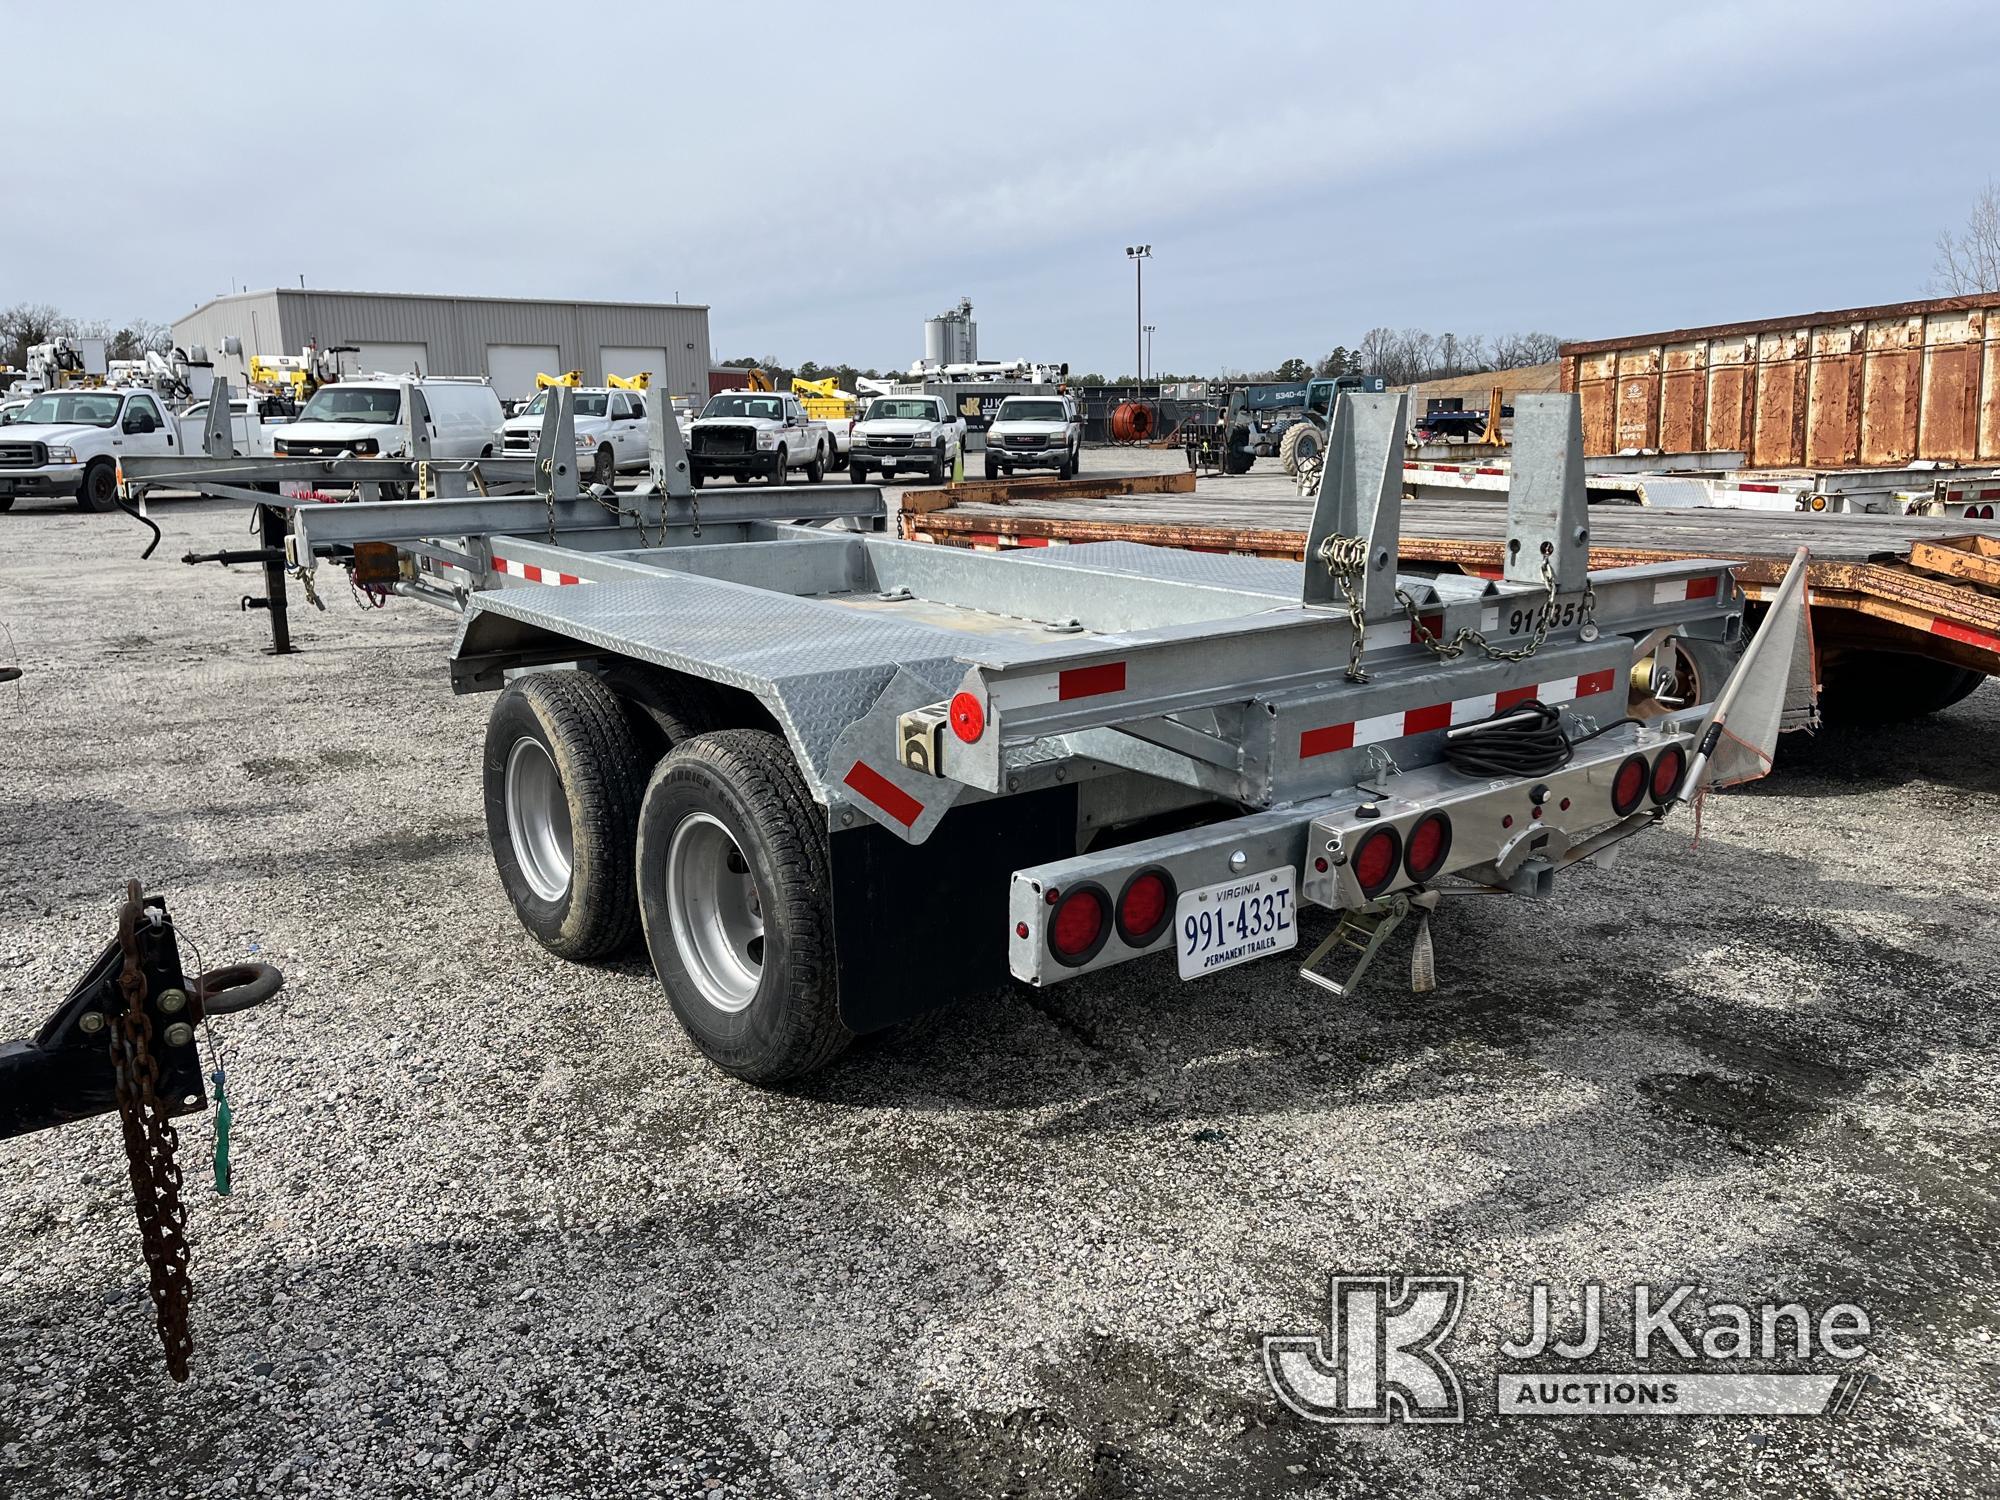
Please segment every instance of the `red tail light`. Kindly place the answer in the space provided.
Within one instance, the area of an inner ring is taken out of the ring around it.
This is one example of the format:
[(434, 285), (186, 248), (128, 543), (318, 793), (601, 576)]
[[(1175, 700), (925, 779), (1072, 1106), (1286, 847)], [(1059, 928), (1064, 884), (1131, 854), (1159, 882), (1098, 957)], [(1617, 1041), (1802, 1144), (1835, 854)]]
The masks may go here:
[(1376, 828), (1365, 836), (1356, 848), (1352, 861), (1352, 868), (1363, 895), (1372, 898), (1386, 888), (1395, 878), (1401, 862), (1401, 840), (1394, 827)]
[(1643, 755), (1634, 754), (1621, 763), (1614, 778), (1611, 800), (1614, 813), (1622, 818), (1637, 810), (1646, 794), (1649, 783), (1649, 766)]
[(1106, 892), (1099, 886), (1084, 883), (1061, 894), (1048, 927), (1048, 945), (1054, 957), (1066, 966), (1079, 966), (1095, 956), (1105, 942), (1109, 928), (1110, 904)]
[(1686, 756), (1680, 745), (1670, 745), (1655, 761), (1651, 775), (1650, 788), (1652, 800), (1657, 804), (1663, 804), (1672, 798), (1679, 789), (1686, 769)]
[(1158, 938), (1169, 923), (1174, 904), (1175, 887), (1171, 877), (1162, 869), (1155, 867), (1138, 871), (1128, 880), (1117, 901), (1116, 925), (1119, 936), (1130, 947), (1144, 947)]
[(1452, 839), (1452, 828), (1448, 816), (1440, 812), (1425, 816), (1414, 825), (1407, 839), (1404, 864), (1406, 872), (1412, 881), (1420, 884), (1434, 877), (1442, 869), (1450, 850)]

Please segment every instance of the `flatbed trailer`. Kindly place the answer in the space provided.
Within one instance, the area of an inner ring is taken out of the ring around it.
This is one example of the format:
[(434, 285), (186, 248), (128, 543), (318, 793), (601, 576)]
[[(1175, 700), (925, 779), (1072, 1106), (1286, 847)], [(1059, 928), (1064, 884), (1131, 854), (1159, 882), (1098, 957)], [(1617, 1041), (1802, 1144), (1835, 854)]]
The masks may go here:
[[(1755, 614), (1772, 599), (1798, 547), (1810, 548), (1809, 595), (1828, 718), (1886, 721), (1933, 710), (1961, 698), (2000, 668), (2000, 526), (1964, 519), (1870, 515), (1796, 515), (1722, 509), (1680, 509), (1594, 504), (1588, 510), (1590, 566), (1615, 568), (1713, 557), (1727, 559)], [(1033, 498), (1007, 503), (952, 504), (903, 514), (899, 527), (906, 538), (984, 550), (1121, 541), (1183, 547), (1205, 552), (1301, 561), (1314, 501), (1274, 487), (1252, 496), (1224, 481), (1187, 495), (1134, 498)], [(1489, 495), (1406, 497), (1399, 557), (1404, 567), (1493, 578), (1503, 567), (1508, 522), (1505, 490)], [(1696, 649), (1685, 664), (1697, 674), (1727, 665)]]
[[(1802, 570), (1780, 592), (1768, 624), (1711, 702), (1668, 701), (1673, 639), (1737, 646), (1744, 608), (1723, 560), (1690, 558), (1590, 570), (1574, 400), (1544, 397), (1516, 419), (1524, 479), (1511, 498), (1501, 579), (1397, 575), (1406, 397), (1347, 397), (1336, 415), (1307, 564), (1121, 543), (985, 557), (882, 535), (883, 496), (866, 485), (699, 496), (689, 488), (677, 428), (656, 421), (650, 480), (636, 492), (578, 491), (569, 465), (568, 399), (557, 395), (526, 495), (324, 504), (256, 489), (282, 468), (219, 459), (153, 466), (141, 477), (252, 503), (283, 519), (281, 553), (301, 582), (328, 571), (461, 614), (448, 669), (456, 692), (496, 692), (483, 758), (487, 829), (501, 883), (520, 921), (553, 954), (594, 961), (644, 941), (672, 1009), (698, 1048), (736, 1076), (768, 1083), (819, 1067), (851, 1039), (1011, 978), (1037, 987), (1171, 952), (1185, 980), (1297, 948), (1302, 903), (1334, 914), (1300, 977), (1346, 996), (1402, 923), (1414, 925), (1413, 980), (1424, 977), (1431, 911), (1449, 894), (1549, 895), (1559, 873), (1611, 854), (1712, 784), (1763, 775), (1807, 645)], [(404, 486), (407, 472), (356, 470)]]

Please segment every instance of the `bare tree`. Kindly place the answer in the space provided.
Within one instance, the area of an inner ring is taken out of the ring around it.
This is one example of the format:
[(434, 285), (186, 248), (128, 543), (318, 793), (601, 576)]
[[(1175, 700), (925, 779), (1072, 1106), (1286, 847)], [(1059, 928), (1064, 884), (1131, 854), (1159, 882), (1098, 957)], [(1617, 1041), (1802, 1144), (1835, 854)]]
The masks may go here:
[(17, 366), (25, 362), (27, 348), (47, 342), (54, 336), (69, 334), (74, 324), (54, 306), (47, 304), (20, 303), (0, 311), (0, 361)]
[(2000, 185), (1990, 178), (1979, 194), (1962, 230), (1955, 233), (1946, 229), (1937, 240), (1930, 290), (1939, 295), (1963, 295), (2000, 291)]
[(1536, 332), (1509, 334), (1495, 340), (1489, 367), (1495, 369), (1514, 369), (1552, 362), (1558, 357), (1560, 339), (1554, 335)]

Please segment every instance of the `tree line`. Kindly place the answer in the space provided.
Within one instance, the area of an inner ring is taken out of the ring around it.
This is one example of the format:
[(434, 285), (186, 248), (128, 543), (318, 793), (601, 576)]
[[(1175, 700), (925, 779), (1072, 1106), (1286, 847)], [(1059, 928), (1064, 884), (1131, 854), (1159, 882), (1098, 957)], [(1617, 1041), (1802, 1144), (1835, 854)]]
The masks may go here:
[(133, 359), (142, 357), (149, 349), (165, 353), (172, 345), (170, 326), (140, 317), (117, 323), (107, 320), (81, 320), (65, 314), (51, 304), (19, 303), (0, 310), (0, 365), (23, 368), (29, 347), (49, 342), (56, 337), (105, 339), (109, 359)]

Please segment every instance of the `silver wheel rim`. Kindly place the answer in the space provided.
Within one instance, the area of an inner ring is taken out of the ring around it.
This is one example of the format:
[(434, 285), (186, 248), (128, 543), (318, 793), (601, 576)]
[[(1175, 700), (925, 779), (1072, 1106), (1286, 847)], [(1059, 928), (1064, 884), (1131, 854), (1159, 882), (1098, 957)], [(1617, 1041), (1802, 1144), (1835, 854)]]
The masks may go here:
[(505, 789), (508, 829), (518, 865), (530, 889), (544, 901), (561, 901), (570, 887), (573, 864), (572, 828), (567, 798), (557, 769), (546, 747), (532, 737), (522, 737), (510, 749), (506, 770)]
[(684, 818), (674, 831), (667, 854), (667, 903), (673, 936), (681, 962), (707, 1003), (724, 1012), (739, 1013), (752, 1002), (761, 983), (765, 928), (758, 891), (748, 861), (728, 828), (711, 814), (696, 813)]

